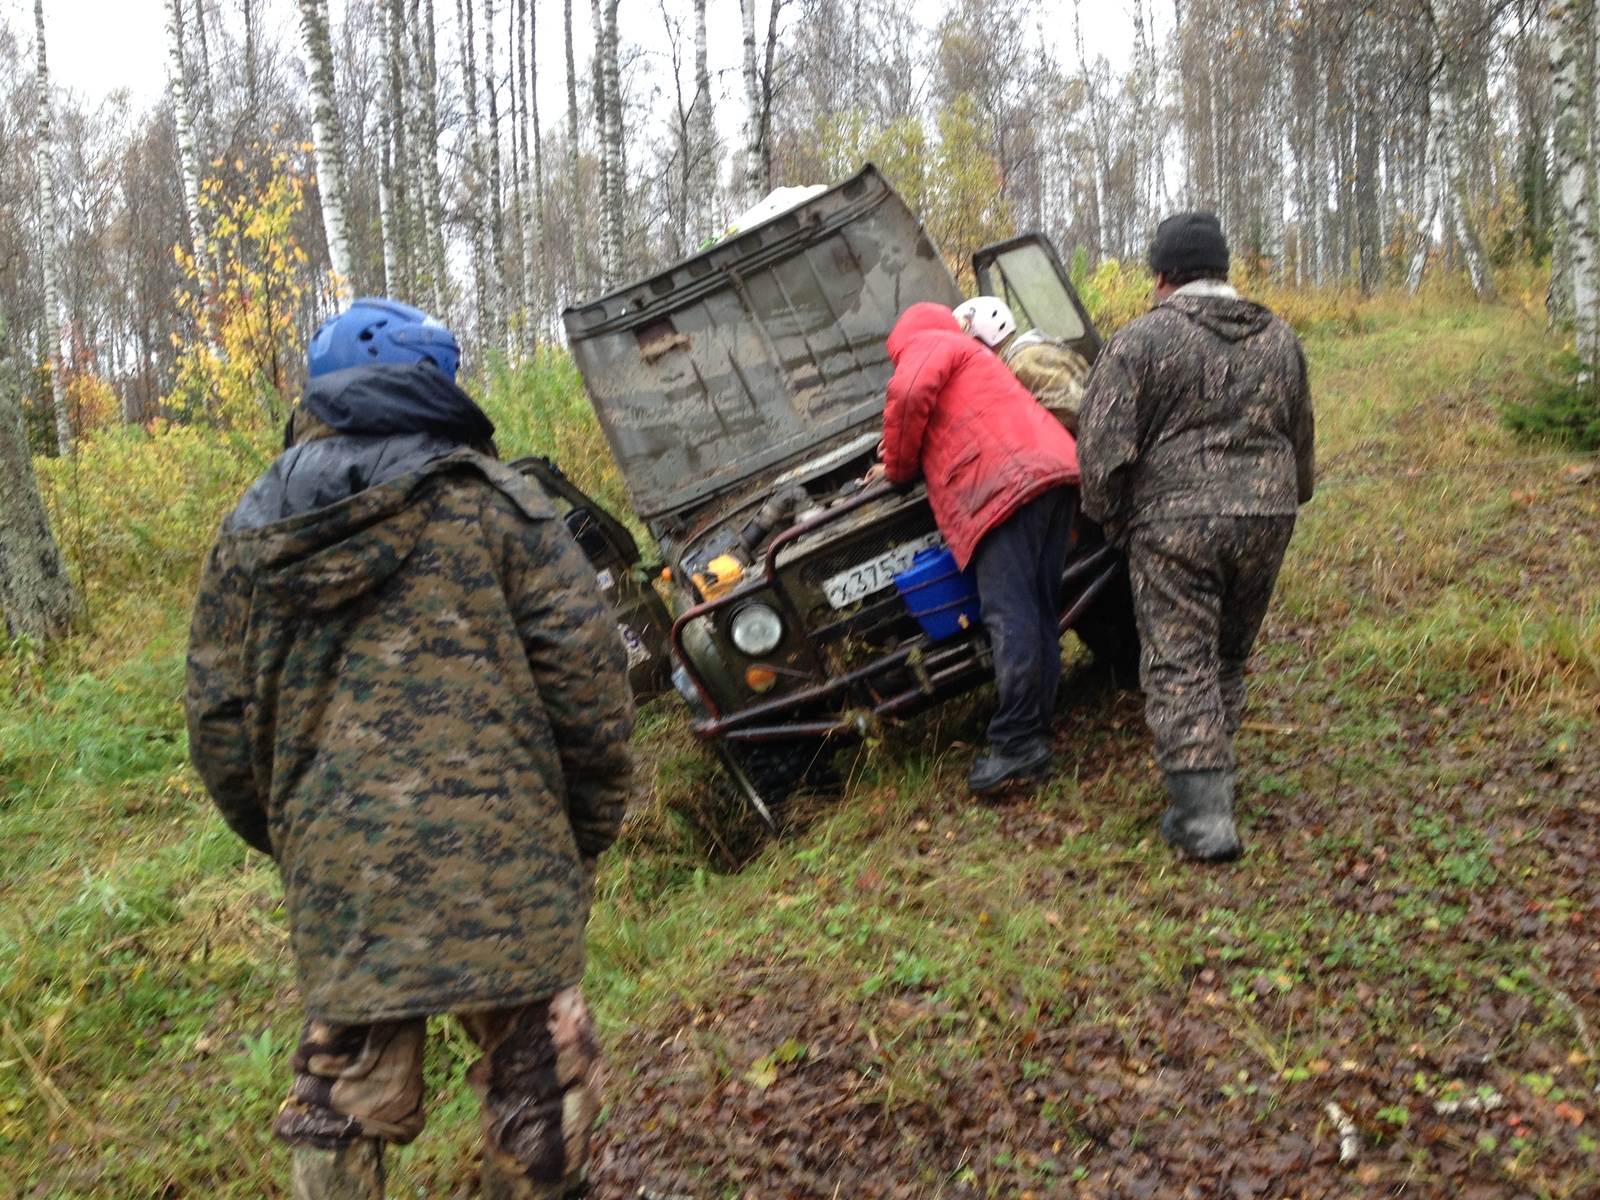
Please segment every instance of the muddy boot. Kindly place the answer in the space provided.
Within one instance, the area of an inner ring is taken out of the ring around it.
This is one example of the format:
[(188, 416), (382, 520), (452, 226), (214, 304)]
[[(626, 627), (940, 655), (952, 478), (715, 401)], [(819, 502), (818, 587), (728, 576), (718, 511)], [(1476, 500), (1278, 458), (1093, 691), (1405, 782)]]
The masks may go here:
[(556, 1184), (531, 1181), (513, 1160), (502, 1160), (499, 1156), (486, 1152), (481, 1163), (480, 1197), (484, 1200), (580, 1200), (588, 1194), (589, 1188), (587, 1180), (569, 1178)]
[(1200, 861), (1209, 862), (1232, 861), (1243, 851), (1233, 821), (1234, 773), (1228, 770), (1167, 772), (1166, 783), (1171, 803), (1161, 819), (1160, 831), (1166, 841)]
[(336, 1150), (295, 1147), (292, 1152), (292, 1195), (295, 1200), (383, 1200), (385, 1180), (382, 1156), (383, 1143), (374, 1139), (361, 1139), (344, 1148)]
[(1039, 739), (1013, 755), (1002, 754), (991, 748), (977, 758), (968, 777), (969, 790), (977, 796), (994, 792), (1010, 784), (1035, 781), (1048, 777), (1053, 767), (1053, 755), (1048, 741)]

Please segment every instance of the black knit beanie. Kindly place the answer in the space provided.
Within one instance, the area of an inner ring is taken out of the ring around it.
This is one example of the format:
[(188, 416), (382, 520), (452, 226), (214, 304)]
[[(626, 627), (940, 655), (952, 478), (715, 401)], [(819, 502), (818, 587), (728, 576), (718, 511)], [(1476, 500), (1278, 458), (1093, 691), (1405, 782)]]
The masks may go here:
[(1229, 248), (1218, 218), (1212, 213), (1191, 211), (1172, 215), (1160, 223), (1149, 253), (1149, 265), (1152, 272), (1169, 276), (1213, 272), (1226, 278), (1230, 263)]

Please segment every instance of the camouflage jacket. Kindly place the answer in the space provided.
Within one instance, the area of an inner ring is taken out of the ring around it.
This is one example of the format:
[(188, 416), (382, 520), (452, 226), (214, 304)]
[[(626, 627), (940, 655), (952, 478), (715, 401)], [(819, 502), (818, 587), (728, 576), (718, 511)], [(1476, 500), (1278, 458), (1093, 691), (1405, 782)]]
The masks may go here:
[(1291, 515), (1312, 496), (1314, 473), (1312, 408), (1302, 347), (1290, 327), (1262, 306), (1230, 294), (1230, 288), (1178, 292), (1113, 336), (1096, 361), (1078, 418), (1084, 513), (1103, 524), (1112, 543), (1123, 544), (1133, 527), (1152, 519), (1218, 515)]
[(1074, 350), (1035, 331), (1030, 331), (1014, 338), (1005, 346), (1001, 358), (1023, 385), (1069, 432), (1076, 434), (1077, 421), (1089, 368), (1084, 358)]
[(455, 450), (319, 509), (243, 529), (226, 522), (206, 565), (192, 622), (186, 702), (192, 760), (231, 828), (278, 862), (302, 998), (309, 1016), (340, 1024), (516, 1005), (551, 995), (582, 978), (587, 910), (586, 866), (616, 838), (629, 788), (632, 714), (624, 649), (588, 564), (541, 491), (509, 468), (469, 450)]

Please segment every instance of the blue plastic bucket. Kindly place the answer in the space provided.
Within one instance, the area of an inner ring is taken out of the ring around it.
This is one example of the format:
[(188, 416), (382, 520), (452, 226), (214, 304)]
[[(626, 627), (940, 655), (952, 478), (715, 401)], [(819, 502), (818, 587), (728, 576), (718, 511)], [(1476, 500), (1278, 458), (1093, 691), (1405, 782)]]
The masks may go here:
[(908, 568), (894, 577), (895, 586), (910, 611), (931, 641), (937, 642), (959, 634), (979, 622), (980, 604), (976, 585), (969, 572), (958, 570), (952, 554), (947, 548), (937, 547), (919, 551)]

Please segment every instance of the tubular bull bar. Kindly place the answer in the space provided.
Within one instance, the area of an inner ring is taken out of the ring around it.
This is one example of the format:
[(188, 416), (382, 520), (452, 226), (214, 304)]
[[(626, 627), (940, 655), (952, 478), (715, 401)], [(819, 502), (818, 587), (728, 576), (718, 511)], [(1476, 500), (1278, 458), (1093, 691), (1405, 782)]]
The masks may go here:
[[(976, 686), (993, 669), (987, 639), (980, 629), (935, 645), (922, 633), (865, 665), (725, 715), (719, 711), (714, 695), (683, 647), (682, 631), (690, 621), (713, 614), (745, 599), (750, 589), (739, 588), (735, 593), (691, 607), (674, 622), (670, 637), (673, 652), (698, 690), (710, 714), (691, 721), (691, 731), (700, 741), (759, 742), (865, 734), (882, 719), (904, 716), (970, 686)], [(822, 655), (804, 619), (778, 581), (775, 558), (786, 545), (874, 501), (896, 493), (894, 485), (882, 484), (866, 489), (814, 519), (794, 526), (774, 539), (765, 556), (762, 581), (803, 640), (816, 673), (826, 673)], [(1076, 623), (1122, 568), (1112, 548), (1102, 543), (1068, 562), (1062, 577), (1063, 594), (1071, 597), (1058, 620), (1063, 634)], [(883, 697), (873, 685), (875, 679), (896, 671), (909, 671), (915, 683)], [(817, 709), (837, 709), (817, 715)]]

